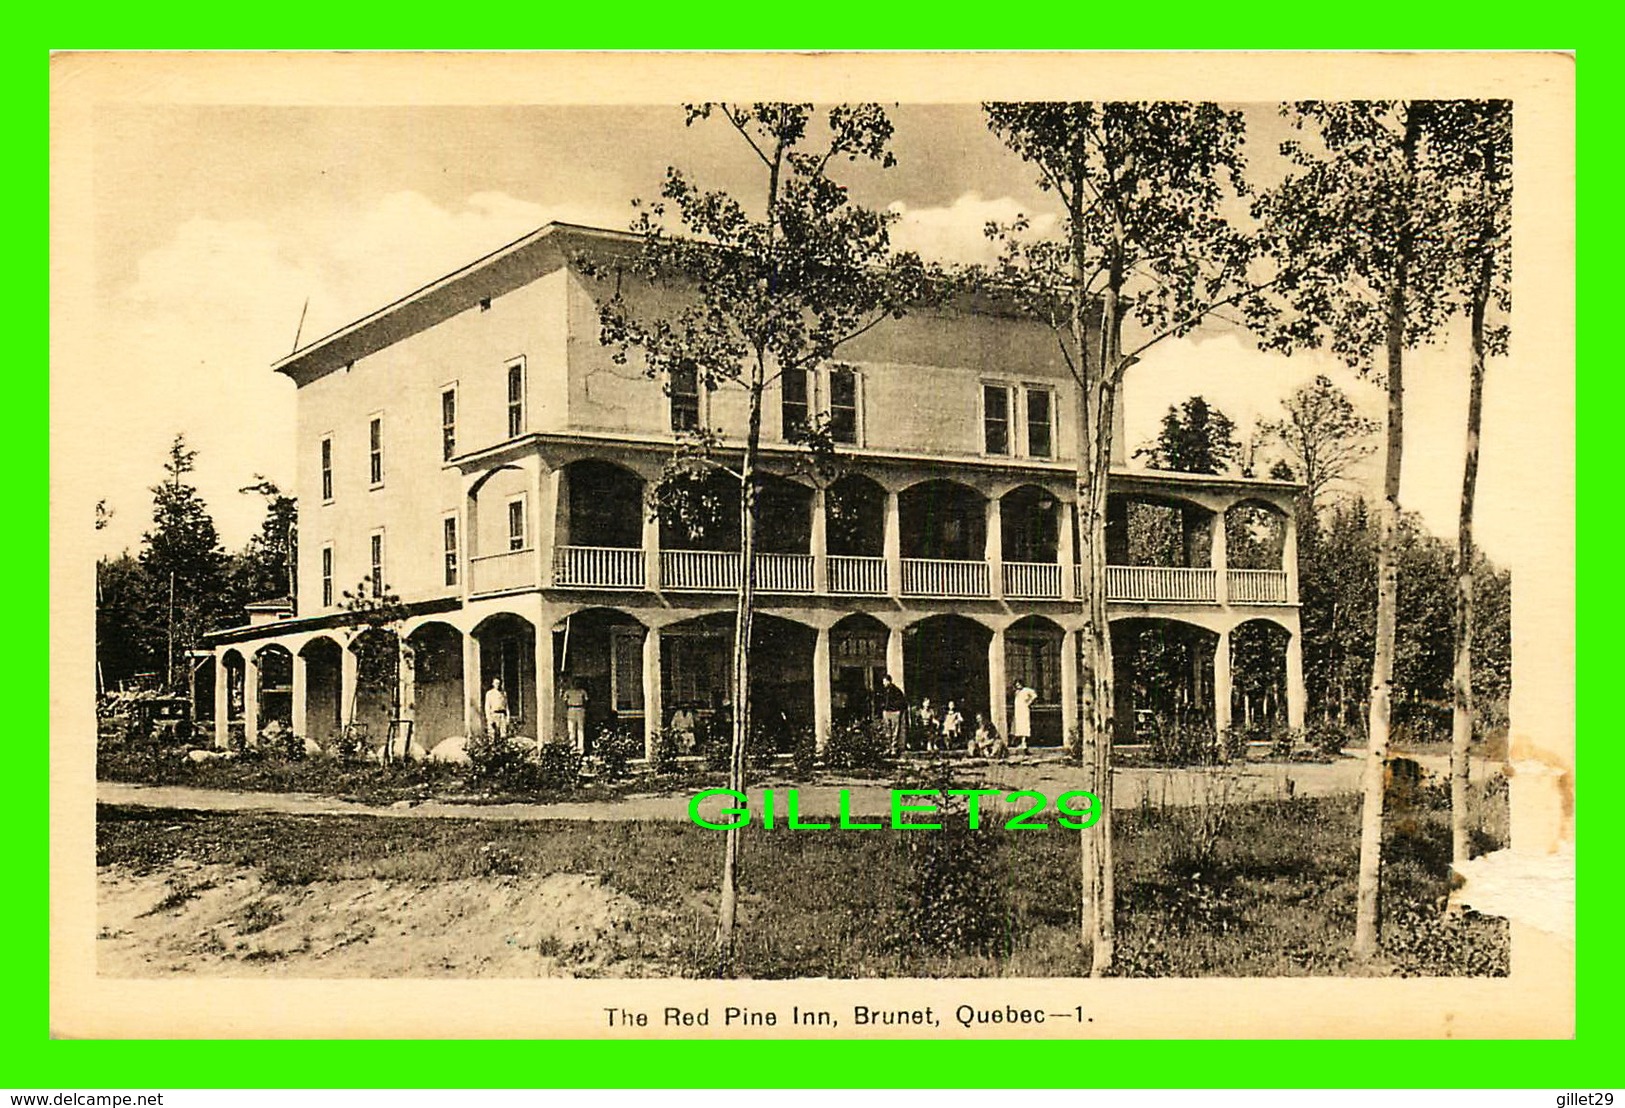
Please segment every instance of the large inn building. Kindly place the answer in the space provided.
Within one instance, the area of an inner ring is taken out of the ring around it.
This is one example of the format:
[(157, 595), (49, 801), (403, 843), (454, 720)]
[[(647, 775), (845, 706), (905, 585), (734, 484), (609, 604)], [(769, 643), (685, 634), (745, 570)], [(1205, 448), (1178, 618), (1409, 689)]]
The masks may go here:
[[(216, 739), (257, 734), (272, 718), (319, 742), (359, 723), (379, 742), (391, 723), (391, 689), (359, 686), (358, 637), (341, 595), (361, 584), (402, 598), (400, 712), (424, 748), (481, 727), (481, 691), (502, 676), (518, 733), (544, 741), (564, 737), (563, 690), (587, 689), (590, 735), (611, 719), (654, 733), (680, 704), (704, 715), (728, 709), (733, 593), (740, 568), (736, 516), (701, 535), (650, 519), (644, 501), (681, 431), (706, 426), (736, 440), (746, 424), (744, 390), (649, 379), (599, 343), (598, 284), (575, 263), (583, 252), (624, 250), (626, 235), (553, 223), (307, 346), (272, 367), (297, 385), (298, 601), (252, 605), (248, 625), (215, 632), (198, 677), (200, 711), (215, 718)], [(968, 721), (983, 711), (1005, 733), (1011, 683), (1018, 678), (1035, 689), (1034, 742), (1059, 743), (1076, 724), (1078, 627), (1072, 384), (1048, 328), (983, 307), (959, 306), (891, 320), (842, 348), (840, 362), (773, 384), (765, 402), (761, 512), (754, 701), (757, 717), (814, 725), (821, 736), (842, 719), (867, 711), (883, 674), (893, 673), (912, 700), (958, 701)], [(1304, 712), (1291, 483), (1132, 471), (1118, 461), (1111, 484), (1109, 584), (1114, 633), (1159, 628), (1196, 645), (1190, 685), (1220, 728), (1232, 719), (1231, 636), (1253, 620), (1276, 625), (1287, 723), (1301, 727)], [(809, 476), (795, 428), (822, 414), (840, 445), (842, 475), (830, 483)], [(1276, 521), (1270, 564), (1233, 568), (1225, 553), (1237, 514)], [(1155, 560), (1133, 554), (1128, 532), (1136, 504), (1169, 512), (1176, 538)], [(1132, 731), (1137, 691), (1127, 684), (1120, 733)]]

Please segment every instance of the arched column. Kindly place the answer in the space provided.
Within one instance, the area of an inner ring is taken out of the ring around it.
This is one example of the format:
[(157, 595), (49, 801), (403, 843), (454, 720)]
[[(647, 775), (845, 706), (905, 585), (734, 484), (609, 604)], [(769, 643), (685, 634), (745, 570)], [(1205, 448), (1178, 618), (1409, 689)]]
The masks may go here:
[(462, 658), (464, 701), (464, 719), (465, 737), (476, 734), (483, 729), (480, 646), (477, 637), (470, 631), (465, 630), (462, 634)]
[(554, 552), (558, 544), (561, 472), (559, 468), (545, 467), (537, 460), (536, 493), (537, 508), (535, 521), (537, 570), (536, 580), (544, 582), (551, 588), (553, 583)]
[[(1061, 657), (1059, 662), (1062, 730), (1062, 743), (1069, 746), (1080, 736), (1078, 683), (1079, 673), (1079, 654), (1077, 632), (1067, 628), (1062, 634)], [(1072, 575), (1069, 566), (1065, 577), (1069, 579)]]
[(645, 758), (653, 761), (656, 746), (663, 724), (661, 635), (658, 627), (651, 626), (646, 628), (642, 651), (642, 681), (645, 718)]
[(554, 741), (558, 695), (556, 687), (557, 660), (554, 655), (553, 636), (553, 619), (545, 608), (541, 617), (534, 625), (534, 645), (537, 742), (539, 746)]
[(831, 632), (828, 626), (819, 626), (816, 631), (813, 655), (813, 670), (812, 675), (815, 740), (818, 750), (822, 752), (832, 726)]
[(258, 742), (259, 694), (259, 666), (256, 653), (244, 652), (244, 726), (245, 746), (256, 747)]
[[(1222, 510), (1213, 514), (1211, 529), (1211, 564), (1215, 574), (1215, 602), (1222, 605), (1228, 603), (1227, 513)], [(1222, 636), (1221, 642), (1228, 642), (1228, 632)]]
[(1227, 627), (1220, 631), (1214, 653), (1214, 723), (1216, 735), (1222, 736), (1231, 725), (1232, 689), (1231, 656), (1231, 629)]
[(813, 490), (811, 513), (810, 552), (813, 558), (813, 592), (820, 596), (828, 594), (826, 491), (823, 487), (817, 487)]
[(1287, 708), (1288, 726), (1296, 730), (1304, 729), (1306, 714), (1306, 691), (1303, 670), (1303, 655), (1301, 629), (1295, 622), (1289, 629), (1290, 635), (1286, 647)]
[(895, 683), (901, 685), (904, 679), (905, 666), (904, 645), (904, 634), (902, 628), (893, 626), (889, 630), (886, 653), (886, 664), (888, 673), (892, 676)]
[(987, 496), (985, 509), (986, 517), (985, 530), (984, 557), (988, 564), (990, 595), (993, 599), (1002, 599), (1004, 595), (1004, 583), (1002, 569), (1003, 541), (1002, 534), (1002, 499), (997, 496)]
[(1288, 512), (1285, 517), (1282, 559), (1282, 567), (1286, 574), (1287, 602), (1293, 604), (1299, 603), (1298, 584), (1298, 541), (1296, 512)]
[(1007, 727), (1008, 722), (1005, 641), (1004, 630), (993, 630), (988, 647), (988, 683), (990, 721), (1000, 734), (1008, 740), (1009, 734)]
[(308, 727), (307, 702), (308, 684), (306, 658), (300, 649), (291, 652), (291, 727), (293, 734), (302, 738), (308, 738)]
[(230, 701), (229, 696), (229, 674), (224, 652), (216, 651), (215, 661), (214, 744), (216, 748), (224, 749), (229, 746)]
[[(902, 574), (900, 498), (896, 489), (887, 489), (885, 503), (884, 551), (888, 596), (895, 599), (901, 597)], [(897, 675), (900, 679), (902, 656), (900, 633), (894, 630), (893, 635), (897, 642), (896, 653)], [(892, 653), (889, 645), (888, 654), (889, 660)]]
[(355, 716), (358, 682), (358, 658), (354, 650), (345, 645), (340, 652), (340, 681), (339, 692), (341, 707), (341, 726), (348, 729), (355, 721)]
[(1059, 559), (1061, 566), (1061, 596), (1063, 600), (1072, 601), (1077, 599), (1077, 581), (1074, 520), (1075, 506), (1072, 501), (1062, 499), (1056, 504), (1059, 515)]
[(660, 561), (660, 522), (657, 514), (645, 510), (643, 515), (641, 539), (645, 570), (644, 588), (653, 591), (662, 588)]

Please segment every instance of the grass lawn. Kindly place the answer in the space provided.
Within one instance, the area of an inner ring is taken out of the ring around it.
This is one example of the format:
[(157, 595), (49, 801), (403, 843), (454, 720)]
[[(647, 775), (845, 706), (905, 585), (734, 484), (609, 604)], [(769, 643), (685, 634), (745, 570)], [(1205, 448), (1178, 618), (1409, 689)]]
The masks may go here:
[[(1441, 913), (1448, 886), (1448, 813), (1428, 796), (1399, 806), (1390, 824), (1384, 880), (1385, 958), (1375, 966), (1353, 967), (1345, 950), (1353, 932), (1358, 803), (1353, 797), (1305, 798), (1238, 805), (1218, 795), (1188, 808), (1145, 806), (1116, 815), (1119, 973), (1141, 976), (1506, 973), (1508, 936), (1503, 921)], [(98, 817), (98, 863), (106, 873), (165, 873), (182, 863), (253, 877), (254, 899), (238, 934), (262, 929), (297, 897), (332, 882), (373, 882), (427, 891), (451, 883), (487, 882), (494, 888), (565, 874), (588, 875), (631, 911), (624, 924), (596, 939), (592, 959), (564, 960), (566, 973), (707, 975), (722, 838), (719, 832), (672, 822), (493, 821), (207, 813), (103, 806)], [(1071, 976), (1087, 972), (1076, 948), (1078, 832), (1006, 830), (813, 832), (751, 829), (745, 834), (739, 972), (751, 977), (984, 976)], [(1506, 841), (1505, 788), (1478, 795), (1473, 818), (1484, 850)], [(190, 889), (173, 890), (154, 913), (183, 913)]]

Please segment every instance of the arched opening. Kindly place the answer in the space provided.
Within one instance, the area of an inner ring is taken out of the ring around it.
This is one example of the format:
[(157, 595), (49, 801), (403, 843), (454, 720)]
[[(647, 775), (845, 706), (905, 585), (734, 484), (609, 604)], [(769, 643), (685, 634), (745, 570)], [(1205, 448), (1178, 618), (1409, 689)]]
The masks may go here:
[(229, 649), (220, 656), (220, 664), (224, 670), (226, 682), (226, 714), (228, 735), (216, 737), (217, 744), (231, 741), (239, 744), (245, 741), (244, 726), (245, 689), (246, 685), (246, 664), (243, 656), (237, 649)]
[[(610, 727), (625, 732), (641, 749), (645, 708), (643, 676), (644, 626), (632, 616), (615, 609), (593, 608), (571, 613), (552, 627), (552, 641), (557, 697), (553, 734), (573, 742), (572, 710), (580, 722), (582, 743), (586, 752), (592, 752), (599, 734)], [(570, 695), (570, 689), (586, 693), (584, 699)]]
[(1005, 494), (1001, 499), (1002, 558), (1008, 563), (1056, 563), (1059, 559), (1059, 528), (1062, 510), (1065, 506), (1051, 491), (1032, 485), (1024, 485)]
[(833, 483), (825, 493), (827, 550), (830, 555), (846, 557), (883, 557), (885, 542), (885, 491), (876, 481), (859, 474), (846, 474)]
[(283, 730), (292, 732), (292, 655), (286, 648), (276, 644), (267, 644), (255, 654), (257, 672), (257, 726), (262, 733), (275, 722)]
[(904, 690), (912, 707), (919, 707), (926, 698), (939, 712), (950, 701), (954, 701), (972, 730), (978, 713), (989, 713), (991, 701), (989, 686), (989, 648), (992, 632), (981, 624), (959, 615), (936, 615), (916, 622), (904, 631)]
[(563, 467), (562, 511), (557, 530), (557, 546), (570, 546), (633, 549), (641, 547), (644, 515), (644, 481), (640, 476), (625, 467), (608, 462), (590, 459), (573, 462)]
[[(799, 729), (813, 725), (812, 655), (817, 637), (813, 629), (794, 621), (757, 613), (753, 620), (751, 648), (751, 702), (756, 740), (770, 750), (787, 749)], [(661, 628), (662, 696), (667, 712), (683, 708), (692, 712), (711, 741), (725, 741), (731, 733), (733, 706), (731, 661), (735, 617), (730, 613), (714, 613)]]
[(933, 480), (914, 485), (899, 495), (901, 554), (905, 558), (964, 561), (979, 561), (986, 557), (986, 501), (982, 495), (967, 486), (949, 480)]
[(1232, 686), (1231, 725), (1263, 741), (1288, 726), (1287, 700), (1287, 649), (1291, 634), (1284, 627), (1270, 620), (1257, 619), (1243, 622), (1230, 632)]
[(1063, 632), (1058, 624), (1042, 616), (1029, 616), (1014, 623), (1005, 631), (1006, 674), (1013, 687), (1017, 681), (1033, 689), (1037, 695), (1030, 708), (1030, 744), (1042, 746), (1058, 746), (1064, 741), (1061, 690), (1061, 675)]
[(733, 478), (714, 469), (689, 474), (666, 483), (659, 509), (661, 547), (665, 550), (692, 551), (738, 551), (740, 544), (739, 483)]
[(464, 705), (466, 697), (463, 672), (463, 636), (457, 629), (443, 622), (435, 621), (420, 625), (407, 637), (408, 655), (411, 667), (413, 740), (427, 751), (446, 739), (465, 735)]
[(832, 627), (830, 634), (830, 651), (832, 686), (832, 714), (834, 722), (839, 723), (853, 719), (875, 717), (879, 711), (876, 695), (882, 686), (886, 672), (889, 629), (876, 618), (857, 612), (843, 618)]
[(1212, 564), (1212, 530), (1215, 514), (1191, 502), (1139, 494), (1112, 493), (1108, 497), (1106, 535), (1109, 564), (1119, 566), (1210, 568)]
[(1213, 663), (1218, 634), (1182, 621), (1150, 618), (1130, 618), (1111, 622), (1117, 743), (1152, 742), (1159, 736), (1211, 734), (1214, 727)]
[(342, 648), (333, 639), (323, 636), (309, 640), (299, 651), (305, 665), (305, 736), (326, 748), (331, 746), (342, 733)]
[(1235, 570), (1269, 571), (1283, 569), (1288, 522), (1285, 513), (1277, 507), (1264, 501), (1248, 500), (1233, 505), (1225, 512), (1226, 552), (1228, 567)]
[(539, 735), (538, 716), (535, 626), (528, 620), (512, 613), (503, 612), (489, 616), (472, 631), (480, 647), (480, 680), (478, 700), (482, 707), (483, 726), (488, 730), (494, 721), (484, 718), (483, 707), (494, 681), (500, 681), (507, 705), (507, 728), (509, 736), (521, 736), (535, 741)]
[(212, 726), (214, 715), (216, 668), (215, 658), (211, 655), (203, 655), (195, 658), (191, 675), (192, 711), (192, 720), (194, 724), (202, 726)]
[(390, 722), (398, 716), (397, 694), (399, 678), (399, 639), (395, 632), (380, 628), (368, 628), (352, 639), (347, 648), (355, 656), (356, 670), (355, 688), (351, 691), (351, 718), (354, 735), (364, 753), (381, 748), (390, 735)]

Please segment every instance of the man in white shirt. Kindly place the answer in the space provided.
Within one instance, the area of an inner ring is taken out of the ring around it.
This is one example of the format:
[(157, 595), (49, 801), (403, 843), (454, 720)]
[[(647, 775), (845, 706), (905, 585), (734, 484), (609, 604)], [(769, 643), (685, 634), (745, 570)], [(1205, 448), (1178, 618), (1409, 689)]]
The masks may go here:
[(500, 677), (495, 677), (484, 697), (484, 714), (487, 728), (494, 737), (503, 738), (507, 736), (509, 724), (509, 709), (508, 702)]

